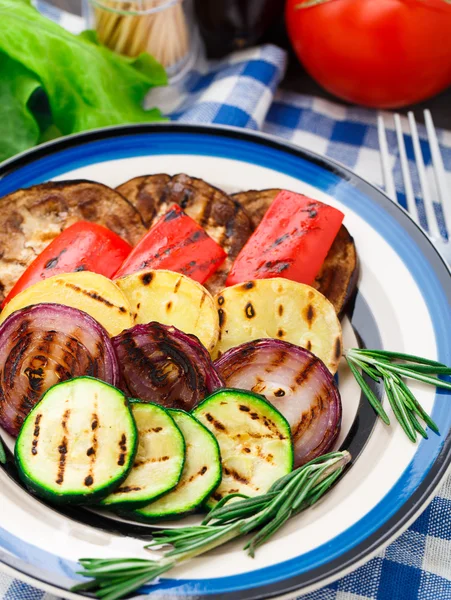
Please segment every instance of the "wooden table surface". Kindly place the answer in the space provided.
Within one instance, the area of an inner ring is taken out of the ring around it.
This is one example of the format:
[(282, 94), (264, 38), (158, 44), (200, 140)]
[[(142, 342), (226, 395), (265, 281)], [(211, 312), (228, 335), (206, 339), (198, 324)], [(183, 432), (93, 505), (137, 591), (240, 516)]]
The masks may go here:
[[(287, 72), (281, 85), (284, 89), (304, 94), (316, 96), (343, 104), (345, 103), (328, 93), (315, 82), (304, 70), (290, 49), (283, 23), (280, 19), (265, 36), (262, 41), (274, 43), (287, 49), (289, 53), (289, 60)], [(431, 110), (436, 127), (451, 130), (451, 87), (440, 94), (420, 104), (403, 108), (401, 112), (405, 114), (409, 110), (413, 110), (418, 122), (423, 122), (423, 111), (426, 107)], [(78, 15), (82, 13), (81, 4), (82, 0), (46, 0), (57, 6)]]

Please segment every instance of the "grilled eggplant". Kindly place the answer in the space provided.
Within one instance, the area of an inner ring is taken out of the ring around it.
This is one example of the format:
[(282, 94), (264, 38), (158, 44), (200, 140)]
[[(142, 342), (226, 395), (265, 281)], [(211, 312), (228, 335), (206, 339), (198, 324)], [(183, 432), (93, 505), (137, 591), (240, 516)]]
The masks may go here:
[(48, 390), (26, 419), (16, 442), (15, 455), (19, 473), (26, 486), (38, 495), (55, 503), (77, 504), (93, 502), (107, 495), (125, 479), (133, 463), (137, 447), (137, 429), (125, 396), (117, 389), (101, 381), (87, 377), (81, 377), (58, 384)]
[(102, 184), (80, 180), (47, 183), (16, 191), (0, 199), (0, 303), (26, 268), (55, 237), (68, 226), (80, 220), (90, 221), (106, 226), (133, 245), (147, 232), (139, 212), (118, 192)]
[[(320, 271), (312, 285), (331, 301), (339, 317), (343, 315), (348, 302), (352, 297), (356, 289), (358, 277), (358, 264), (356, 248), (353, 239), (344, 225), (342, 225), (332, 245)], [(234, 194), (232, 198), (240, 203), (250, 216), (254, 229), (258, 226), (267, 210), (274, 199), (282, 189), (267, 189), (265, 190), (255, 190)]]
[(192, 218), (203, 227), (208, 235), (224, 248), (228, 256), (223, 264), (205, 284), (210, 293), (215, 293), (224, 287), (227, 275), (237, 255), (248, 239), (253, 229), (250, 218), (239, 202), (234, 200), (224, 192), (200, 179), (194, 178), (184, 174), (179, 174), (172, 177), (165, 174), (157, 174), (134, 178), (115, 188), (130, 201), (141, 214), (147, 227), (152, 226), (175, 202)]

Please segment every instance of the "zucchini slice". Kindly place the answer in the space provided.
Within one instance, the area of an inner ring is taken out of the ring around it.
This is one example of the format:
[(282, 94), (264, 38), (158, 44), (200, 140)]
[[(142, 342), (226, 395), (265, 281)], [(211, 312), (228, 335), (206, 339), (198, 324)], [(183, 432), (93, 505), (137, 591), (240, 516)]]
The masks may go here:
[(145, 506), (152, 500), (164, 494), (176, 486), (181, 476), (185, 460), (185, 440), (176, 423), (168, 411), (158, 405), (131, 400), (131, 408), (138, 430), (138, 448), (134, 464), (126, 480), (107, 497), (103, 500), (101, 504), (108, 507), (135, 508)]
[(219, 484), (221, 480), (221, 464), (219, 446), (216, 439), (207, 428), (191, 415), (181, 410), (170, 409), (169, 412), (182, 432), (186, 442), (186, 454), (185, 463), (181, 478), (177, 486), (171, 491), (154, 502), (136, 511), (133, 516), (138, 520), (149, 521), (166, 518), (179, 517), (191, 512), (203, 502)]
[(38, 495), (56, 503), (68, 503), (77, 504), (93, 502), (107, 495), (125, 479), (133, 463), (137, 447), (137, 429), (126, 398), (121, 391), (99, 380), (88, 377), (79, 377), (55, 385), (47, 391), (25, 420), (16, 442), (15, 455), (19, 473), (25, 484)]
[(212, 506), (226, 495), (239, 492), (248, 496), (253, 496), (265, 493), (276, 480), (292, 470), (294, 457), (289, 424), (279, 411), (266, 401), (265, 397), (249, 392), (232, 389), (222, 389), (211, 395), (193, 410), (193, 415), (210, 430), (218, 440), (222, 461), (222, 481), (208, 501), (208, 506)]

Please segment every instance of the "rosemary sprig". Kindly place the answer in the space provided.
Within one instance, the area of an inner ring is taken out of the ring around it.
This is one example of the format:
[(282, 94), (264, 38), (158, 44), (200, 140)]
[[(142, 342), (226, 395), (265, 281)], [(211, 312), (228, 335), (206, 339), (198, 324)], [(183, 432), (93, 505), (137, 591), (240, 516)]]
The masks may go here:
[(201, 525), (155, 531), (153, 541), (144, 547), (153, 550), (158, 549), (164, 552), (159, 560), (135, 559), (99, 559), (87, 558), (78, 560), (83, 569), (77, 573), (93, 579), (74, 586), (71, 591), (87, 591), (104, 600), (118, 600), (139, 589), (142, 585), (153, 582), (160, 576), (180, 563), (202, 554), (235, 538), (255, 532), (244, 547), (253, 558), (256, 549), (268, 540), (288, 519), (317, 502), (340, 476), (351, 457), (347, 451), (326, 454), (302, 466), (276, 481), (266, 494), (250, 498), (237, 494), (231, 494), (220, 501), (208, 514)]
[(390, 424), (389, 418), (380, 401), (368, 385), (360, 372), (359, 368), (376, 382), (383, 382), (386, 395), (395, 416), (406, 434), (411, 441), (415, 442), (418, 434), (424, 438), (428, 437), (426, 432), (419, 420), (420, 419), (436, 433), (438, 433), (438, 427), (422, 407), (402, 378), (416, 380), (445, 389), (451, 390), (451, 383), (432, 375), (451, 375), (451, 368), (439, 362), (424, 358), (407, 354), (382, 350), (350, 349), (345, 352), (345, 357), (353, 375), (373, 408), (386, 424)]

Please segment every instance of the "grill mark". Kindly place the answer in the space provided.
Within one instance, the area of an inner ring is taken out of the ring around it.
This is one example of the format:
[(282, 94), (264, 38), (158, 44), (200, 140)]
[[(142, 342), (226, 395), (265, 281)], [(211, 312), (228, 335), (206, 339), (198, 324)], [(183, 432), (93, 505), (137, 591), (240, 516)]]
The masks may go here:
[(282, 397), (285, 396), (285, 391), (282, 389), (280, 388), (274, 392), (274, 396), (278, 397)]
[(277, 333), (277, 336), (280, 338), (284, 337), (285, 334), (284, 330), (280, 328)]
[(241, 286), (243, 290), (249, 290), (255, 287), (255, 283), (253, 281), (250, 281), (243, 283), (242, 286)]
[(279, 305), (278, 310), (279, 317), (280, 316), (282, 316), (284, 311), (284, 309), (283, 305)]
[(150, 284), (152, 281), (154, 276), (153, 273), (149, 272), (151, 273), (143, 273), (145, 274), (141, 275), (141, 279), (142, 283), (146, 286)]
[(217, 429), (225, 432), (227, 431), (225, 426), (219, 421), (214, 418), (210, 413), (206, 413), (205, 418)]
[(250, 408), (248, 406), (244, 405), (239, 405), (239, 410), (245, 412), (250, 412)]
[(31, 454), (36, 456), (38, 452), (37, 448), (38, 444), (38, 440), (40, 432), (40, 423), (42, 418), (42, 414), (38, 414), (35, 419), (33, 436)]
[(88, 297), (105, 305), (110, 308), (114, 308), (118, 309), (122, 313), (126, 313), (127, 309), (121, 306), (117, 306), (96, 292), (87, 290), (80, 287), (72, 283), (64, 282), (65, 287), (67, 287)]
[(218, 309), (219, 325), (220, 329), (222, 329), (224, 327), (226, 318), (225, 317), (225, 313), (223, 309), (221, 308)]
[(306, 344), (306, 348), (309, 352), (310, 351), (312, 350), (312, 342), (309, 340), (307, 340)]
[(229, 467), (224, 467), (224, 472), (225, 474), (230, 476), (235, 480), (241, 483), (248, 485), (250, 483), (248, 479), (239, 473), (234, 469), (228, 468)]
[(181, 284), (182, 280), (182, 278), (179, 278), (174, 287), (174, 293), (178, 293), (177, 292)]
[(119, 466), (123, 466), (125, 464), (125, 460), (127, 449), (127, 443), (126, 435), (123, 433), (119, 442), (119, 445), (120, 451), (117, 463)]
[(172, 303), (173, 302), (169, 301), (166, 306), (166, 310), (168, 313), (171, 309), (172, 307)]
[(204, 290), (202, 293), (201, 301), (200, 299), (199, 307), (203, 307), (202, 306), (205, 300), (206, 296), (206, 292)]
[(170, 459), (170, 456), (164, 455), (166, 456), (150, 458), (144, 460), (136, 461), (133, 466), (135, 468), (139, 468), (147, 464), (150, 464), (160, 462), (165, 462)]
[(245, 314), (248, 319), (250, 319), (254, 317), (256, 313), (255, 314), (255, 310), (251, 302), (248, 302), (245, 307)]
[(121, 493), (126, 493), (130, 492), (139, 491), (143, 489), (143, 488), (136, 486), (121, 486), (123, 487), (119, 487), (114, 493), (116, 494)]
[[(64, 435), (58, 447), (59, 456), (59, 460), (57, 476), (56, 482), (59, 486), (63, 483), (66, 464), (66, 457), (68, 449), (68, 440), (67, 435)], [(69, 419), (71, 413), (70, 409), (66, 409), (62, 417), (61, 426), (65, 434), (69, 433), (68, 432), (67, 423)]]
[(305, 382), (308, 377), (311, 370), (315, 367), (318, 360), (316, 357), (312, 357), (310, 360), (302, 369), (298, 374), (295, 380), (296, 384), (300, 386), (301, 385)]
[(310, 329), (316, 317), (316, 313), (314, 308), (312, 304), (309, 304), (306, 308), (304, 312), (305, 319), (307, 322)]
[(337, 361), (341, 356), (342, 350), (341, 345), (341, 341), (340, 337), (337, 337), (335, 343), (335, 357)]
[(218, 297), (217, 302), (219, 306), (222, 306), (224, 304), (224, 300), (225, 301), (223, 296), (222, 295)]
[(61, 251), (58, 255), (48, 260), (46, 264), (44, 265), (44, 269), (51, 269), (55, 267), (58, 263), (60, 258), (67, 250), (67, 248), (65, 248), (61, 250)]
[[(87, 451), (87, 456), (90, 457), (90, 461), (88, 474), (84, 481), (85, 485), (88, 486), (92, 485), (94, 481), (94, 467), (97, 456), (98, 444), (98, 440), (96, 432), (98, 428), (99, 418), (96, 412), (98, 407), (96, 401), (94, 404), (94, 411), (91, 416), (91, 428), (92, 432), (91, 447)], [(95, 399), (97, 401), (97, 394)]]

